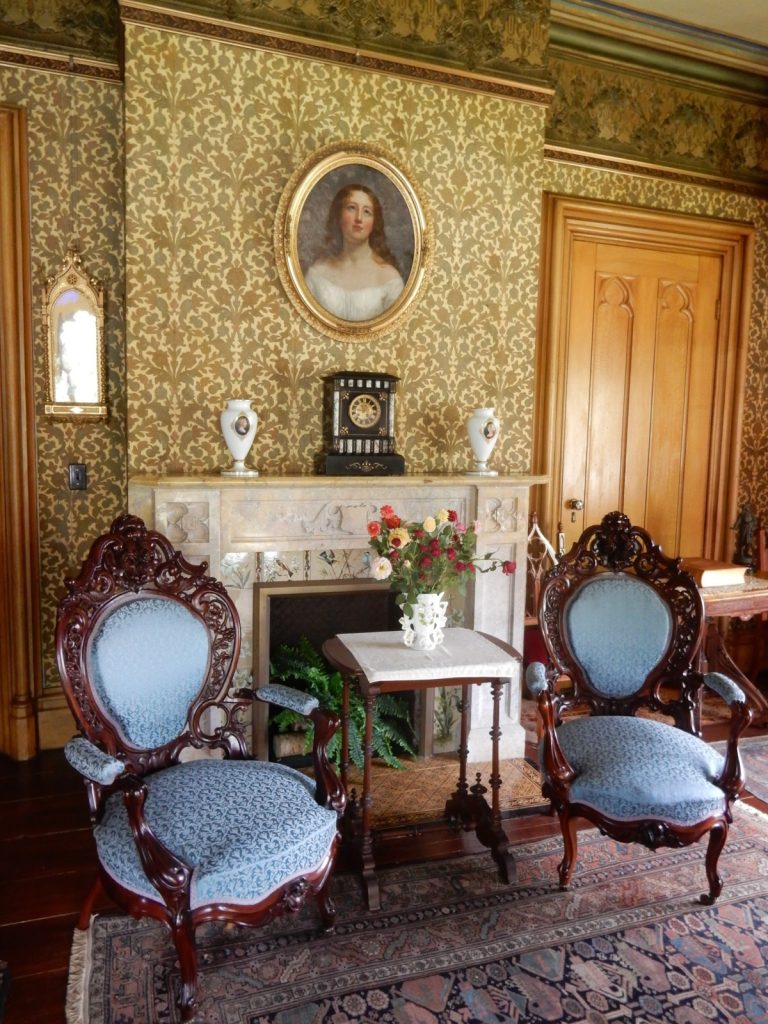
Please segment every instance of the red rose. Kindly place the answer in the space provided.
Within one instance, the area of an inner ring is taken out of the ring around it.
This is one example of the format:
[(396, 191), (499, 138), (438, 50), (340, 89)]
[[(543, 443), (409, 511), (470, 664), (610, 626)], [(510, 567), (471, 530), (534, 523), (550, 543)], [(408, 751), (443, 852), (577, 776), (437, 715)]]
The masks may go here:
[(457, 557), (456, 552), (452, 547), (446, 551), (446, 556), (448, 560), (452, 562), (456, 560)]
[(458, 522), (458, 513), (454, 510), (448, 510), (448, 520), (453, 523)]
[(384, 522), (388, 529), (392, 530), (397, 528), (401, 525), (401, 521), (398, 516), (394, 514), (384, 518)]
[(418, 540), (422, 539), (424, 535), (424, 531), (421, 529), (416, 529), (413, 531), (413, 535), (416, 540)]
[(392, 548), (395, 549), (399, 548), (401, 545), (401, 539), (398, 537), (396, 537), (391, 539), (390, 543)]
[(460, 573), (460, 572), (464, 571), (466, 567), (465, 563), (462, 561), (457, 561), (456, 564), (456, 571)]
[(401, 553), (397, 548), (392, 548), (390, 551), (388, 556), (391, 562), (395, 562), (401, 557)]
[(513, 575), (516, 571), (516, 562), (507, 560), (503, 562), (502, 566), (502, 570), (503, 574), (508, 575)]
[(385, 505), (381, 507), (380, 512), (382, 518), (388, 518), (394, 516), (394, 508), (390, 505)]
[(419, 564), (423, 568), (429, 568), (433, 563), (432, 558), (428, 555), (424, 555), (421, 559)]
[(473, 562), (469, 562), (466, 566), (466, 570), (469, 572), (473, 573), (476, 571), (476, 567), (474, 563)]
[(377, 522), (369, 522), (367, 525), (367, 529), (370, 537), (375, 538), (379, 536), (381, 532), (381, 525)]

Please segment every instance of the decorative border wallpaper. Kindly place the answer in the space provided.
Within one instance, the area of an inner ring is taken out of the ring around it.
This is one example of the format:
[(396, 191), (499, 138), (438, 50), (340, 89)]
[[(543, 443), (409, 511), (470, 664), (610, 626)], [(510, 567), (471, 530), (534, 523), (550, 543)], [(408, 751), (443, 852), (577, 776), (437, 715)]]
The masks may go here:
[[(129, 463), (131, 473), (206, 472), (225, 466), (229, 459), (218, 429), (218, 415), (228, 397), (250, 398), (261, 420), (250, 460), (266, 474), (311, 473), (314, 455), (322, 446), (322, 375), (341, 369), (390, 372), (402, 378), (398, 393), (398, 446), (411, 472), (458, 472), (472, 463), (464, 422), (477, 405), (495, 406), (503, 424), (492, 464), (504, 472), (530, 469), (540, 214), (542, 107), (409, 81), (127, 24), (126, 33), (127, 220)], [(273, 245), (274, 220), (281, 195), (294, 170), (316, 150), (353, 137), (384, 148), (410, 169), (434, 225), (435, 250), (429, 282), (412, 314), (375, 342), (331, 341), (299, 317), (280, 284)]]
[(740, 101), (714, 89), (696, 89), (666, 80), (659, 75), (555, 56), (549, 62), (556, 89), (545, 135), (549, 144), (698, 173), (768, 189), (768, 107)]
[(768, 421), (768, 277), (768, 203), (759, 199), (691, 184), (685, 185), (653, 178), (628, 175), (547, 161), (545, 165), (545, 189), (557, 193), (675, 212), (752, 223), (755, 228), (755, 261), (745, 388), (745, 400), (739, 478), (739, 506), (748, 501), (756, 513), (768, 522), (768, 446), (766, 442), (766, 425)]
[[(43, 660), (45, 688), (57, 693), (60, 684), (54, 654), (55, 615), (65, 576), (76, 573), (92, 539), (126, 506), (124, 322), (123, 307), (122, 87), (114, 83), (0, 66), (0, 103), (27, 109), (29, 151), (33, 317), (41, 568)], [(43, 279), (59, 270), (71, 240), (79, 246), (89, 273), (105, 282), (109, 421), (79, 425), (52, 419), (42, 414), (46, 391), (45, 356), (40, 308)], [(66, 466), (72, 461), (87, 464), (88, 490), (69, 491)]]

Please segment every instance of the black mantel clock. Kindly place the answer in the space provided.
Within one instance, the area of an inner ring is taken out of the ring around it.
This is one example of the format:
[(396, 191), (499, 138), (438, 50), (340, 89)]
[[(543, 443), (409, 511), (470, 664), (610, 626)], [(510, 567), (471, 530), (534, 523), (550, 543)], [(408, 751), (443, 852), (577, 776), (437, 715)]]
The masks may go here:
[(395, 406), (398, 377), (388, 374), (353, 371), (340, 371), (323, 377), (324, 389), (324, 451), (319, 454), (317, 461), (318, 472), (330, 475), (402, 475), (405, 470), (404, 458), (395, 452)]

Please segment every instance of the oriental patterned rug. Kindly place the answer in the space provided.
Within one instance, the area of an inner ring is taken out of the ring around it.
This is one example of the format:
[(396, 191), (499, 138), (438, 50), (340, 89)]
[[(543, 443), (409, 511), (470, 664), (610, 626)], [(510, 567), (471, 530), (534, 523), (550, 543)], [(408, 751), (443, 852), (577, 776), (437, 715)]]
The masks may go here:
[[(488, 854), (388, 869), (381, 872), (382, 911), (372, 914), (365, 911), (357, 878), (348, 874), (334, 880), (339, 922), (334, 936), (319, 936), (313, 907), (256, 931), (212, 925), (199, 929), (201, 996), (199, 1020), (208, 1024), (397, 1024), (604, 1024), (629, 1021), (639, 1024), (765, 1024), (768, 1020), (768, 817), (739, 806), (721, 862), (725, 893), (714, 907), (701, 906), (697, 895), (705, 889), (704, 845), (652, 853), (639, 846), (617, 844), (590, 830), (580, 834), (580, 854), (570, 891), (559, 893), (555, 880), (562, 847), (558, 837), (515, 847), (520, 880), (514, 885), (501, 885)], [(99, 915), (73, 950), (67, 1020), (72, 1024), (174, 1024), (179, 1014), (166, 992), (178, 989), (178, 970), (166, 932), (155, 922)]]
[[(440, 754), (424, 760), (403, 760), (403, 769), (394, 769), (379, 761), (373, 761), (371, 786), (373, 801), (371, 812), (373, 829), (381, 829), (418, 822), (439, 821), (443, 819), (446, 801), (456, 789), (459, 772), (458, 756)], [(526, 808), (549, 807), (549, 802), (542, 797), (539, 769), (523, 759), (509, 759), (500, 761), (501, 784), (499, 798), (502, 812), (516, 812)], [(490, 762), (474, 762), (468, 765), (468, 781), (472, 786), (478, 773), (490, 796), (489, 780), (492, 766)], [(363, 788), (362, 772), (352, 767), (349, 774), (349, 792), (355, 791), (357, 798), (361, 800)]]

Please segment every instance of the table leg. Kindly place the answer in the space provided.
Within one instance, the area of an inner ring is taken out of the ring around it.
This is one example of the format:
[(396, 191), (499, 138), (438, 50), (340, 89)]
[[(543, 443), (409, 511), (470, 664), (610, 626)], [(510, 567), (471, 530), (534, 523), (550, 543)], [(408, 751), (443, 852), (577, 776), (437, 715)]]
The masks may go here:
[(516, 865), (509, 847), (508, 839), (502, 825), (500, 807), (500, 792), (501, 784), (499, 750), (499, 742), (501, 731), (499, 723), (500, 715), (500, 702), (503, 685), (503, 681), (498, 679), (491, 682), (491, 689), (493, 701), (493, 721), (491, 733), (492, 743), (492, 766), (490, 784), (492, 795), (490, 813), (486, 810), (478, 822), (477, 831), (478, 838), (491, 849), (494, 860), (498, 866), (500, 878), (506, 885), (516, 880)]
[(373, 717), (375, 709), (376, 693), (369, 693), (365, 700), (364, 768), (363, 774), (362, 821), (362, 838), (361, 851), (363, 887), (369, 910), (380, 910), (380, 892), (375, 870), (375, 864), (373, 852), (373, 839), (371, 827), (371, 809), (373, 801), (371, 789), (371, 767), (373, 751)]
[(504, 683), (500, 680), (491, 683), (493, 700), (492, 751), (492, 768), (490, 782), (492, 793), (492, 802), (490, 807), (485, 796), (487, 789), (482, 784), (479, 771), (475, 784), (469, 788), (467, 779), (469, 686), (465, 685), (462, 690), (462, 710), (460, 758), (460, 772), (456, 792), (446, 801), (445, 816), (452, 822), (461, 822), (465, 830), (474, 829), (479, 840), (490, 849), (498, 868), (501, 881), (508, 884), (516, 879), (516, 867), (501, 820), (500, 803), (500, 790), (501, 784), (499, 750), (499, 741), (501, 734), (499, 704)]

